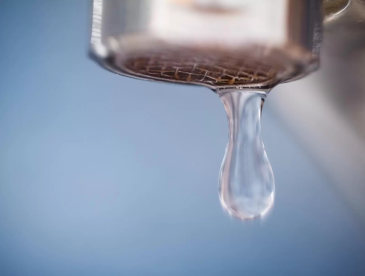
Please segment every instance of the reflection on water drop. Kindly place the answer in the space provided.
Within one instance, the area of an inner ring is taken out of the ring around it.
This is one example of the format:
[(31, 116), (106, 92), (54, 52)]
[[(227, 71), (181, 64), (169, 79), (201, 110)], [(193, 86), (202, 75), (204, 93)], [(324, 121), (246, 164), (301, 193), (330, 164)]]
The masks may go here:
[(272, 169), (264, 148), (261, 138), (261, 113), (265, 95), (262, 92), (249, 90), (228, 90), (219, 93), (221, 99), (228, 115), (229, 131), (229, 140), (221, 169), (219, 182), (219, 193), (222, 206), (232, 215), (240, 219), (252, 219), (258, 217), (262, 217), (272, 207), (274, 200), (275, 183)]

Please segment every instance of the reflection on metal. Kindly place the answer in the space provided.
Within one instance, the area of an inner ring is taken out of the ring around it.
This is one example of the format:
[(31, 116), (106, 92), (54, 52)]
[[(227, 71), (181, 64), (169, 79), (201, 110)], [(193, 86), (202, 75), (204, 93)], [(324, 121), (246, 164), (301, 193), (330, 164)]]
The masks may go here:
[(93, 6), (93, 11), (92, 26), (91, 43), (94, 44), (101, 43), (101, 38), (102, 36), (101, 31), (101, 27), (102, 21), (101, 23), (102, 15), (102, 7), (103, 1), (101, 0), (95, 0)]
[(108, 51), (106, 47), (102, 44), (102, 28), (103, 4), (103, 0), (94, 0), (93, 7), (92, 27), (91, 40), (91, 46), (94, 52), (98, 55), (104, 58), (108, 57)]
[(335, 18), (344, 12), (345, 10), (349, 5), (351, 0), (323, 0), (323, 4), (325, 16), (325, 20), (328, 21), (329, 21)]

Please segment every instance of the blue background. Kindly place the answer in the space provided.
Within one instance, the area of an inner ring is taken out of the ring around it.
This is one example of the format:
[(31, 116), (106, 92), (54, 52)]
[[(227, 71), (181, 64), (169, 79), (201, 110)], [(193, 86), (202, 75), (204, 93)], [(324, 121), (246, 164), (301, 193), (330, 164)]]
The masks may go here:
[(263, 138), (276, 176), (277, 192), (275, 208), (265, 220), (243, 223), (227, 216), (221, 209), (218, 198), (218, 173), (227, 139), (227, 126), (225, 112), (217, 96), (205, 88), (180, 86), (145, 82), (121, 77), (107, 72), (88, 59), (87, 53), (89, 37), (90, 2), (86, 0), (0, 0), (0, 276), (55, 275), (327, 275), (365, 275), (365, 231), (333, 188), (331, 183), (275, 115), (271, 107), (270, 98), (281, 91), (272, 91), (263, 114)]

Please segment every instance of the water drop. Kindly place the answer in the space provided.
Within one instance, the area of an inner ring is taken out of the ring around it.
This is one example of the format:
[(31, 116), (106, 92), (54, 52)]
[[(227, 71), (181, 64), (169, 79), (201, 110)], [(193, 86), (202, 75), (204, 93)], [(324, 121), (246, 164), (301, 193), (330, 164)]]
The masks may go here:
[(274, 202), (275, 183), (272, 169), (261, 138), (261, 114), (264, 101), (266, 94), (260, 91), (240, 90), (228, 90), (219, 93), (221, 99), (228, 115), (229, 133), (229, 141), (226, 150), (224, 159), (221, 167), (219, 183), (219, 193), (222, 206), (227, 210), (229, 214), (243, 220), (261, 217), (268, 212)]

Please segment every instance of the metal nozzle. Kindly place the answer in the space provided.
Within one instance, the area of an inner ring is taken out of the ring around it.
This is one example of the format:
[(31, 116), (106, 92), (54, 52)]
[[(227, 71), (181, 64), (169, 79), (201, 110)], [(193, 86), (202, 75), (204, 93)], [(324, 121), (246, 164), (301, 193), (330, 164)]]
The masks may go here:
[(322, 35), (321, 2), (317, 0), (244, 0), (94, 0), (92, 40), (91, 45), (92, 54), (106, 68), (116, 73), (137, 78), (188, 84), (204, 85), (213, 89), (235, 87), (247, 88), (272, 87), (278, 83), (298, 78), (316, 69), (319, 61), (319, 51)]

